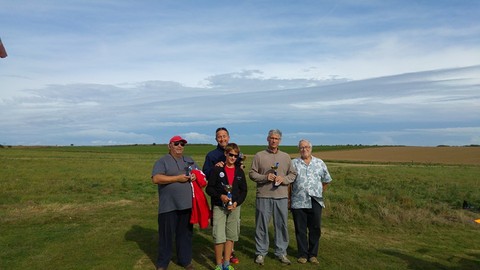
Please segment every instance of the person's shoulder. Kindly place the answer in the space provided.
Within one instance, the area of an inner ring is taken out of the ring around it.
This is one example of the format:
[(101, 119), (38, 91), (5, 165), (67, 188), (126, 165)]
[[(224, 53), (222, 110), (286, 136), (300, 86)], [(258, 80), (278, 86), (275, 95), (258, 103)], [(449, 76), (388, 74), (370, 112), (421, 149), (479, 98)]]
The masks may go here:
[(166, 154), (162, 156), (157, 159), (157, 162), (162, 161), (163, 161), (169, 158), (169, 156), (170, 155)]
[(217, 155), (222, 154), (223, 154), (223, 150), (217, 146), (216, 148), (208, 152), (206, 156), (209, 157), (213, 157), (214, 159)]
[(235, 171), (244, 172), (244, 170), (241, 165), (237, 164), (239, 165), (235, 165)]
[(321, 159), (317, 157), (313, 156), (312, 155), (312, 159), (313, 163), (320, 164), (318, 165), (326, 166), (325, 162)]
[(216, 166), (215, 165), (212, 169), (212, 172), (219, 172), (224, 171), (224, 167)]
[(285, 157), (288, 157), (290, 160), (290, 155), (286, 152), (279, 149), (277, 153), (277, 154), (281, 155)]
[(268, 153), (267, 149), (263, 149), (257, 152), (256, 153), (256, 154), (267, 153)]
[(269, 154), (269, 152), (265, 149), (263, 150), (259, 150), (261, 151), (256, 152), (254, 156), (259, 156)]
[(184, 154), (183, 158), (184, 160), (190, 162), (194, 162), (193, 158), (190, 156), (185, 156)]
[(218, 152), (218, 148), (216, 148), (212, 150), (207, 153), (207, 157), (208, 156), (214, 155), (217, 150)]

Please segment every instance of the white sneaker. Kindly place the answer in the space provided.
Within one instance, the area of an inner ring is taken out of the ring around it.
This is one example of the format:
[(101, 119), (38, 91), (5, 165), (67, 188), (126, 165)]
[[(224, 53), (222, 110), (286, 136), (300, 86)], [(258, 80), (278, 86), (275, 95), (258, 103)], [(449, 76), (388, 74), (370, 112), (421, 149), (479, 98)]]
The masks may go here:
[(286, 255), (280, 255), (282, 256), (278, 256), (278, 258), (281, 262), (282, 264), (289, 265), (291, 264), (291, 262), (287, 257)]
[(255, 263), (259, 264), (260, 265), (264, 265), (264, 256), (260, 255), (257, 255), (256, 260), (255, 258)]

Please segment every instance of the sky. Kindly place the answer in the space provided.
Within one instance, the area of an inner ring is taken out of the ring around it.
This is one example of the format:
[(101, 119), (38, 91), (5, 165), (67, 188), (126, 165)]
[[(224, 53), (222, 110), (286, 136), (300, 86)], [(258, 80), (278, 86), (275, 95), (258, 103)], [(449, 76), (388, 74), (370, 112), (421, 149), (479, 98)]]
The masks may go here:
[(215, 144), (215, 128), (227, 127), (232, 141), (242, 145), (265, 145), (269, 129), (281, 129), (283, 145), (296, 145), (300, 139), (308, 139), (315, 145), (361, 144), (366, 145), (456, 146), (480, 144), (480, 15), (480, 1), (380, 0), (365, 1), (343, 0), (268, 1), (88, 0), (0, 0), (0, 37), (9, 56), (0, 60), (0, 145), (102, 145), (167, 143), (176, 134), (183, 136), (191, 143)]

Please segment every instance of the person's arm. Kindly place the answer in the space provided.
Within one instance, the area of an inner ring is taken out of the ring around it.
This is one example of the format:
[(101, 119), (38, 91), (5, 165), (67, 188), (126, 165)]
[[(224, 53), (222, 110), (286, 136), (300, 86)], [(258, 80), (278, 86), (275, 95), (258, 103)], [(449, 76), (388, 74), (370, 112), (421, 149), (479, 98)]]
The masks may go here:
[(208, 179), (212, 170), (214, 166), (214, 162), (213, 161), (207, 153), (205, 159), (204, 166), (203, 164), (202, 170)]
[(239, 175), (243, 178), (241, 179), (243, 180), (238, 183), (239, 184), (238, 188), (239, 192), (237, 200), (237, 205), (241, 205), (245, 200), (247, 195), (248, 190), (247, 185), (245, 174), (242, 169), (239, 168)]
[(293, 163), (290, 159), (288, 171), (286, 177), (285, 175), (285, 179), (283, 183), (288, 185), (289, 184), (294, 182), (296, 178), (297, 174), (297, 171), (293, 164)]
[(321, 166), (323, 171), (323, 175), (321, 176), (322, 186), (322, 191), (325, 191), (327, 189), (327, 185), (332, 181), (332, 178), (325, 163), (322, 160), (321, 162)]
[(220, 197), (220, 193), (219, 195), (216, 188), (217, 182), (217, 180), (215, 175), (211, 175), (207, 178), (208, 180), (207, 186), (205, 189), (206, 193), (211, 197), (214, 198), (218, 198)]
[(326, 190), (329, 183), (322, 182), (322, 192), (326, 192), (324, 191)]
[(281, 184), (284, 185), (288, 185), (294, 182), (296, 178), (297, 174), (296, 168), (294, 167), (293, 163), (290, 159), (290, 157), (289, 156), (285, 162), (288, 164), (288, 168), (285, 174), (285, 176), (277, 176), (275, 180), (276, 182)]
[(260, 174), (259, 171), (259, 162), (260, 156), (259, 158), (258, 154), (253, 158), (251, 168), (249, 172), (249, 178), (255, 182), (260, 183), (265, 183), (269, 182), (268, 178), (268, 175)]
[(181, 182), (181, 183), (189, 181), (191, 179), (190, 176), (187, 176), (183, 174), (181, 175), (173, 176), (169, 176), (161, 174), (154, 174), (156, 175), (152, 176), (152, 182), (155, 184), (168, 184), (176, 182)]

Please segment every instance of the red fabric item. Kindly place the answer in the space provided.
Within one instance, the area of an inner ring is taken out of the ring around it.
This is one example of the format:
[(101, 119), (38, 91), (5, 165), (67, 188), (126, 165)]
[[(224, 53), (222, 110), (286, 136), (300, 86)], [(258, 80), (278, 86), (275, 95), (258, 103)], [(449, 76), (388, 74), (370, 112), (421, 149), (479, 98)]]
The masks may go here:
[(197, 224), (197, 222), (202, 230), (208, 227), (211, 216), (211, 212), (205, 195), (202, 189), (207, 185), (206, 176), (201, 170), (195, 169), (191, 171), (196, 177), (196, 181), (192, 181), (192, 212), (190, 222), (192, 224)]

